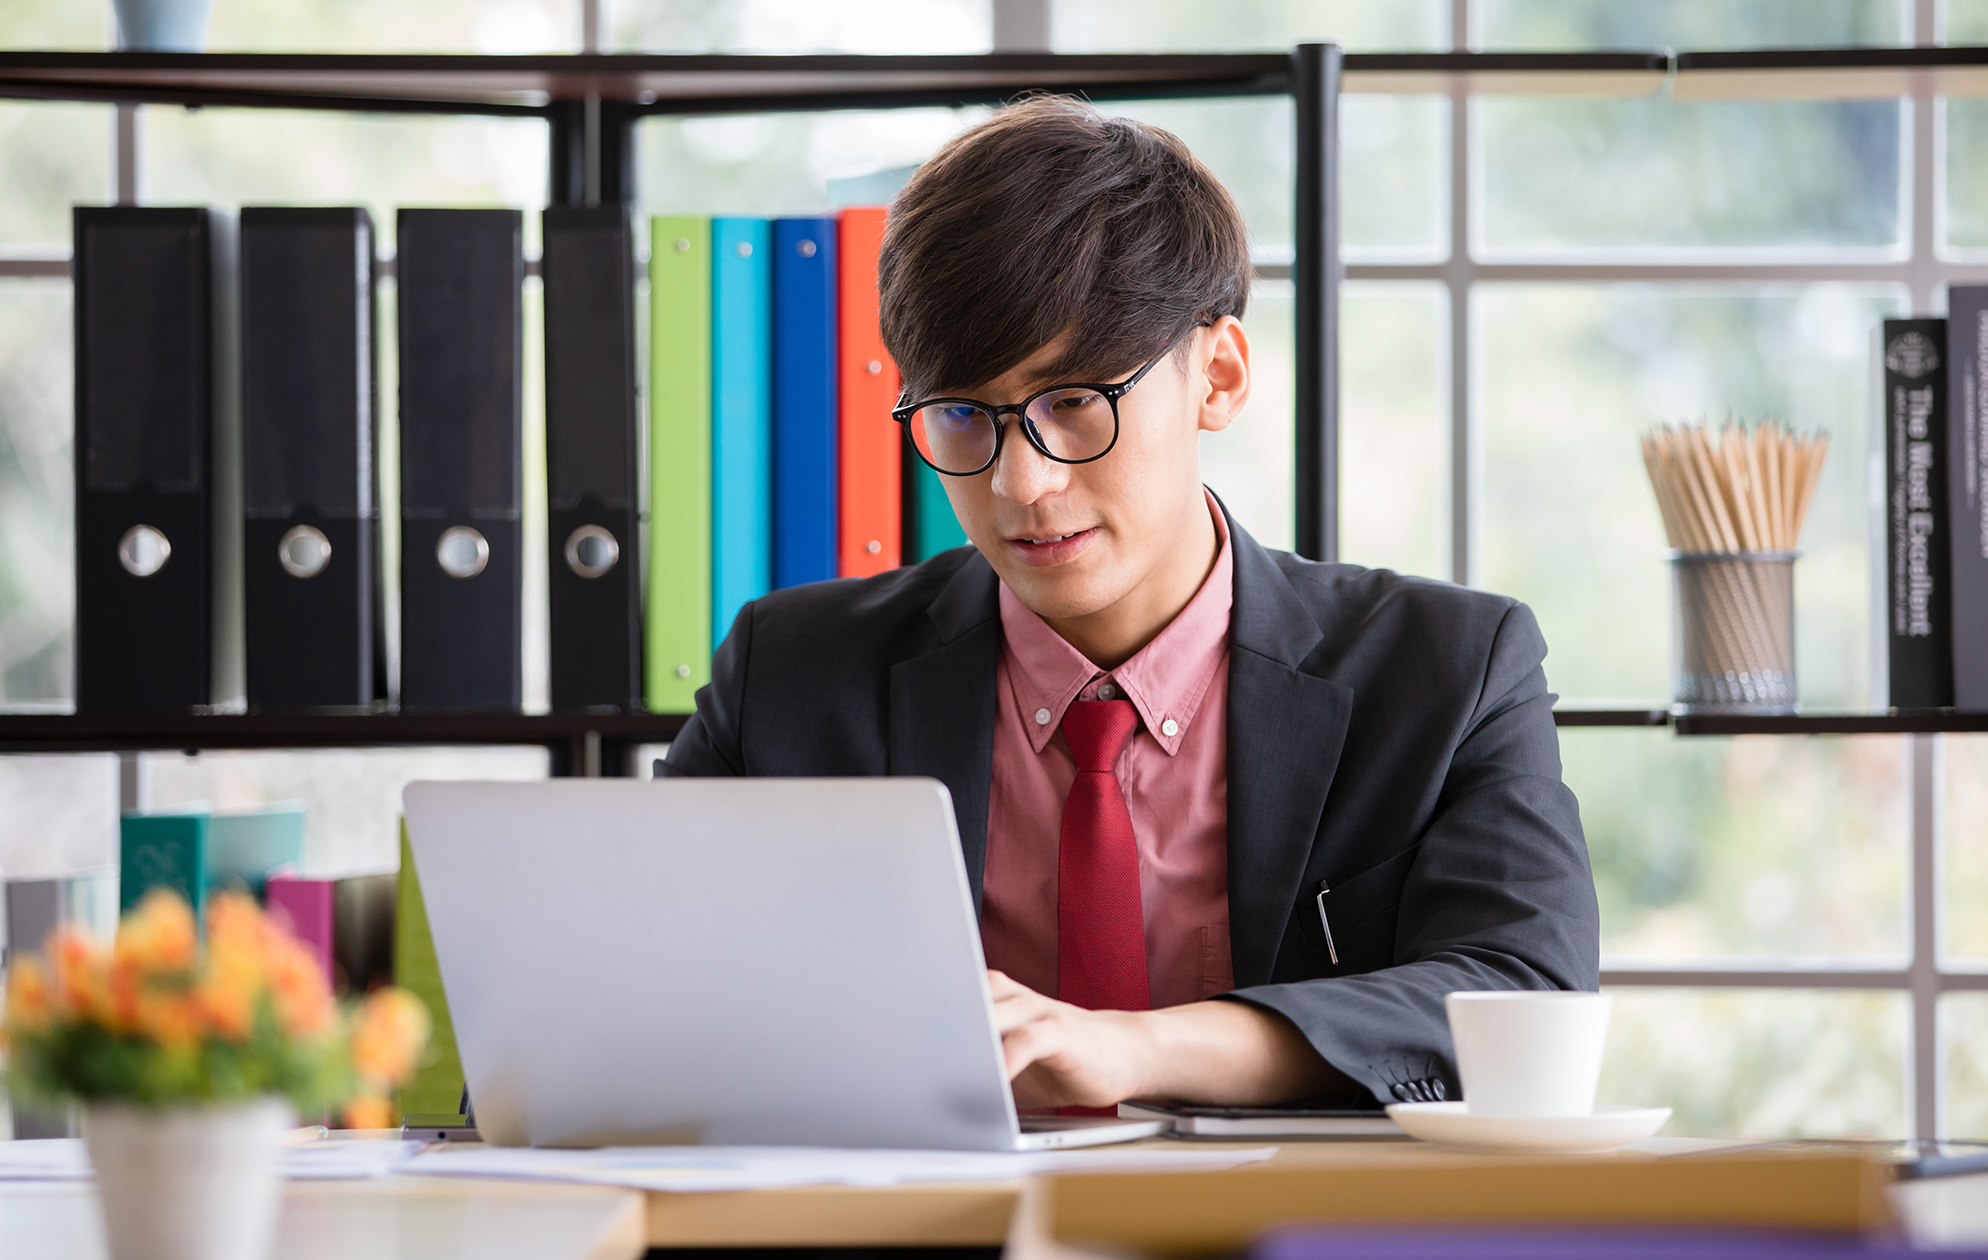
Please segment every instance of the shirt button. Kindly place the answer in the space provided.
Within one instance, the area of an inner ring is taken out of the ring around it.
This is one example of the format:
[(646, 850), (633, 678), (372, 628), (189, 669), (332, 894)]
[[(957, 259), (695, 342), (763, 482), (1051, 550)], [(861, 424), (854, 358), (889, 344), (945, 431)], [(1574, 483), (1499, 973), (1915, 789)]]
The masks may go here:
[(1035, 722), (1039, 725), (1045, 726), (1051, 721), (1051, 712), (1046, 708), (1039, 708), (1035, 714)]
[(1162, 734), (1170, 738), (1178, 734), (1179, 728), (1178, 723), (1169, 717), (1162, 722), (1161, 727)]
[(1118, 693), (1113, 684), (1108, 682), (1101, 685), (1098, 691), (1098, 695), (1101, 700), (1111, 700), (1115, 698)]

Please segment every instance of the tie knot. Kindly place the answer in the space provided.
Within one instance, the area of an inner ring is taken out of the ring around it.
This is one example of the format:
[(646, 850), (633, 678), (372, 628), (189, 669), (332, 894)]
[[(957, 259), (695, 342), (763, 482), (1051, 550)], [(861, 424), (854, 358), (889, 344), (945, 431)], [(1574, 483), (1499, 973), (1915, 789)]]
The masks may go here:
[(1135, 706), (1127, 700), (1102, 700), (1098, 701), (1074, 701), (1067, 706), (1061, 726), (1079, 772), (1111, 772), (1126, 741), (1137, 728), (1139, 720)]

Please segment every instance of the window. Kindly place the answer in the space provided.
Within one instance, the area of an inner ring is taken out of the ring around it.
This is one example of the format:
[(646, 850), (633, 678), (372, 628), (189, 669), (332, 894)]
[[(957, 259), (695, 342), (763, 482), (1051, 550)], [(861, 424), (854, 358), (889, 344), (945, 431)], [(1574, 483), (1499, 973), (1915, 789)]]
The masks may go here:
[(621, 0), (612, 7), (613, 49), (628, 52), (845, 52), (907, 54), (983, 53), (993, 50), (988, 0), (869, 0), (859, 5), (822, 4), (815, 0)]
[(1909, 951), (1907, 896), (1909, 837), (1907, 830), (1908, 752), (1899, 737), (1679, 738), (1659, 728), (1565, 728), (1560, 734), (1566, 781), (1580, 799), (1602, 912), (1604, 960), (1610, 966), (1715, 963), (1900, 966)]
[(61, 257), (67, 253), (70, 207), (75, 204), (94, 204), (106, 201), (106, 180), (109, 170), (109, 106), (0, 102), (0, 185), (9, 191), (0, 201), (0, 249), (27, 256)]
[[(1988, 101), (1701, 102), (1466, 95), (1349, 96), (1343, 101), (1342, 548), (1345, 559), (1505, 590), (1533, 605), (1552, 645), (1548, 679), (1569, 705), (1658, 705), (1667, 697), (1669, 595), (1658, 526), (1633, 441), (1650, 424), (1733, 413), (1831, 429), (1836, 441), (1797, 575), (1802, 699), (1813, 708), (1864, 708), (1872, 699), (1871, 534), (1863, 495), (1871, 326), (1885, 314), (1940, 309), (1947, 280), (1988, 278)], [(1681, 739), (1661, 730), (1564, 729), (1565, 776), (1580, 797), (1603, 909), (1606, 980), (1619, 997), (1603, 1096), (1675, 1105), (1673, 1132), (1762, 1136), (1988, 1130), (1988, 736)], [(331, 201), (371, 205), (389, 253), (396, 204), (545, 204), (546, 135), (531, 122), (0, 102), (0, 476), (0, 704), (65, 704), (71, 672), (68, 207), (122, 197), (213, 203)], [(1046, 0), (1052, 46), (1067, 51), (1282, 50), (1298, 39), (1336, 38), (1351, 50), (1706, 48), (1918, 43), (1988, 41), (1988, 0), (1771, 0), (1624, 5), (1614, 0), (1234, 0)], [(217, 7), (210, 46), (228, 50), (981, 52), (1022, 0), (898, 0), (848, 7), (789, 0), (445, 0), (233, 0)], [(1183, 135), (1237, 195), (1260, 269), (1248, 319), (1257, 375), (1249, 414), (1203, 444), (1206, 477), (1264, 543), (1289, 546), (1292, 530), (1291, 110), (1284, 100), (1115, 104)], [(922, 110), (646, 120), (637, 135), (643, 213), (798, 213), (827, 208), (843, 181), (914, 165), (982, 111)], [(205, 798), (227, 807), (298, 796), (314, 803), (307, 866), (323, 874), (388, 863), (398, 785), (420, 775), (540, 776), (539, 750), (144, 756), (121, 767), (160, 803)], [(0, 757), (0, 870), (36, 875), (103, 863), (114, 848), (115, 757)], [(111, 37), (106, 8), (20, 0), (0, 12), (0, 40), (17, 47), (102, 48)], [(532, 589), (529, 696), (544, 696), (543, 570)], [(527, 555), (542, 566), (542, 486), (527, 503)], [(542, 456), (537, 417), (528, 422), (528, 459)], [(379, 335), (393, 337), (389, 288)]]
[(73, 387), (69, 285), (64, 279), (7, 277), (0, 271), (0, 701), (61, 702), (71, 695), (73, 618), (73, 480), (69, 422)]
[(548, 771), (544, 748), (433, 748), (363, 749), (280, 752), (206, 752), (194, 757), (173, 753), (141, 755), (140, 768), (151, 808), (204, 802), (223, 810), (248, 809), (279, 802), (300, 801), (306, 806), (305, 874), (332, 875), (394, 869), (398, 864), (398, 821), (403, 787), (416, 779), (542, 779)]
[(1798, 671), (1804, 704), (1817, 709), (1863, 709), (1870, 702), (1873, 623), (1865, 466), (1872, 328), (1909, 307), (1902, 286), (1796, 282), (1664, 283), (1656, 270), (1644, 278), (1597, 283), (1573, 274), (1561, 280), (1550, 264), (1528, 268), (1525, 281), (1473, 285), (1474, 380), (1483, 477), (1473, 574), (1479, 584), (1526, 600), (1538, 615), (1553, 650), (1548, 678), (1566, 702), (1663, 707), (1669, 698), (1670, 593), (1662, 527), (1636, 446), (1637, 434), (1659, 424), (1735, 415), (1829, 429), (1833, 448), (1804, 532), (1798, 569)]

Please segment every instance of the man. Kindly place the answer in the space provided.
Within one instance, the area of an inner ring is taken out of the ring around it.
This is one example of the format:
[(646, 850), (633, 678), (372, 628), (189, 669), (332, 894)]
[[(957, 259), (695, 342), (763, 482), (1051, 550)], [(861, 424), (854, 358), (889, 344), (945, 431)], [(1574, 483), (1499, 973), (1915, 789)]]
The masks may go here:
[(921, 457), (938, 470), (972, 545), (882, 576), (781, 590), (742, 610), (664, 770), (683, 775), (931, 775), (951, 790), (1017, 1103), (1102, 1108), (1134, 1096), (1239, 1105), (1457, 1097), (1443, 996), (1454, 989), (1596, 987), (1599, 916), (1575, 799), (1562, 783), (1539, 629), (1526, 607), (1504, 597), (1266, 550), (1199, 483), (1198, 436), (1227, 428), (1249, 398), (1249, 345), (1241, 324), (1251, 272), (1242, 217), (1214, 177), (1170, 134), (1046, 97), (1011, 107), (952, 141), (914, 176), (893, 204), (879, 271), (884, 336), (906, 382), (898, 418)]

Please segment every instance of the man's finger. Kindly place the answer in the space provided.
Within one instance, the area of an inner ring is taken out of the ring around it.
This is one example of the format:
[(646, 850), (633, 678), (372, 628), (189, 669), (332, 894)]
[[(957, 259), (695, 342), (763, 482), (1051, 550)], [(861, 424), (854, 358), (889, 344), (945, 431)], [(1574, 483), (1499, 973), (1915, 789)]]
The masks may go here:
[(991, 997), (997, 1003), (1011, 999), (1016, 996), (1034, 994), (1035, 991), (999, 971), (989, 969), (987, 973)]
[(1053, 1024), (1047, 1021), (1036, 1020), (1025, 1023), (1003, 1034), (1002, 1043), (1007, 1079), (1011, 1082), (1025, 1070), (1061, 1049), (1061, 1038)]
[(1039, 1109), (1061, 1106), (1065, 1100), (1058, 1091), (1055, 1075), (1037, 1064), (1010, 1081), (1017, 1108), (1023, 1109)]
[(1030, 1023), (1036, 1022), (1044, 1018), (1044, 1012), (1038, 1005), (1023, 998), (1015, 998), (995, 1004), (993, 1012), (998, 1033), (1005, 1037), (1012, 1031)]
[(1024, 986), (1010, 982), (1006, 992), (995, 992), (993, 1007), (997, 1028), (1003, 1034), (1025, 1023), (1043, 1018), (1052, 1010), (1053, 1004), (1047, 999)]

